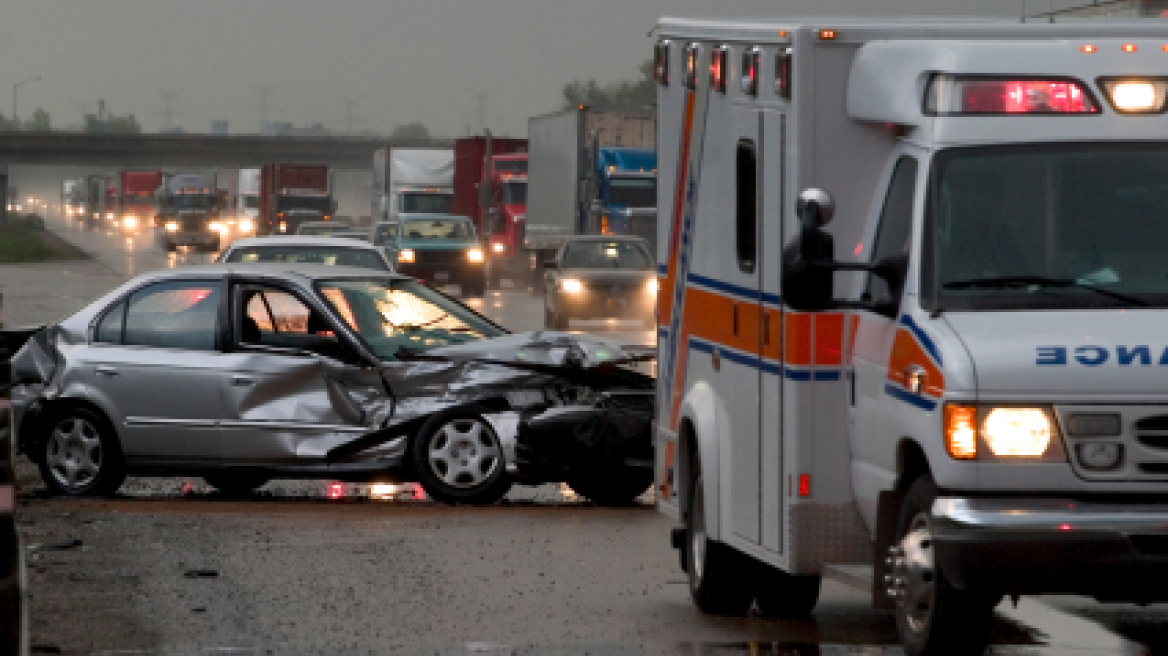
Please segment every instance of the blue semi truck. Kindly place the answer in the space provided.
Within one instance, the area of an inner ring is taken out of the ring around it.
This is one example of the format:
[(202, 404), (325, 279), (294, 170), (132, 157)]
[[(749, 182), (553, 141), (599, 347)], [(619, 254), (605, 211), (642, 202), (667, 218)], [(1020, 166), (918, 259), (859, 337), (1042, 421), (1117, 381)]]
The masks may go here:
[(529, 119), (528, 138), (528, 195), (523, 245), (528, 252), (533, 281), (539, 276), (541, 263), (550, 258), (568, 236), (586, 234), (639, 235), (654, 245), (656, 234), (656, 185), (655, 116), (653, 110), (603, 109), (580, 106), (574, 108)]

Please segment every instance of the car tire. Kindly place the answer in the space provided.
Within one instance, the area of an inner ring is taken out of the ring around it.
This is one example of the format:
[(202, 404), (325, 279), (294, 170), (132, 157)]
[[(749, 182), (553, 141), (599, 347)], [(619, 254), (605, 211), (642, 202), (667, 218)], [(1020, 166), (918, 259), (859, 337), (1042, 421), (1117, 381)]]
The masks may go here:
[(924, 475), (913, 483), (902, 505), (893, 545), (890, 549), (889, 588), (898, 591), (893, 599), (897, 630), (906, 656), (971, 656), (983, 653), (989, 641), (989, 629), (998, 597), (959, 590), (951, 585), (935, 562), (930, 511), (938, 491), (930, 475)]
[(568, 477), (567, 483), (573, 491), (598, 506), (607, 507), (626, 507), (631, 505), (653, 485), (653, 473), (651, 469), (623, 467), (583, 472)]
[(105, 417), (83, 406), (73, 406), (54, 412), (45, 425), (47, 429), (38, 446), (37, 458), (42, 478), (51, 492), (64, 496), (99, 496), (112, 494), (120, 488), (126, 477), (126, 465), (115, 431)]
[(478, 413), (466, 410), (438, 413), (430, 418), (415, 435), (411, 444), (411, 457), (416, 475), (428, 497), (445, 504), (489, 505), (499, 501), (509, 490), (513, 481), (507, 472), (502, 442), (488, 422)]
[(755, 600), (761, 614), (766, 617), (783, 618), (804, 618), (810, 615), (816, 606), (820, 593), (821, 577), (816, 575), (792, 575), (780, 569), (766, 565), (760, 565), (758, 576), (758, 587)]
[(759, 565), (754, 559), (720, 542), (708, 539), (706, 530), (702, 476), (700, 469), (695, 465), (690, 487), (684, 521), (685, 542), (683, 556), (686, 560), (687, 581), (693, 603), (705, 614), (742, 617), (748, 613), (756, 592), (756, 576)]
[(228, 497), (245, 497), (261, 487), (271, 480), (269, 476), (258, 472), (239, 472), (228, 471), (209, 474), (203, 476), (205, 482), (213, 487), (222, 495)]

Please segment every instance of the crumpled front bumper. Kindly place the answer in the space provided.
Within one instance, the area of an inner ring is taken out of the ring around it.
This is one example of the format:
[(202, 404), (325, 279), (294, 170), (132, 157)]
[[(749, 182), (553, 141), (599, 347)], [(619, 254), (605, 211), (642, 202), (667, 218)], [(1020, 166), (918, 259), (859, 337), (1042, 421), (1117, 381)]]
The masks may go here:
[(1109, 601), (1151, 602), (1168, 600), (1168, 521), (1168, 503), (1105, 503), (1065, 499), (938, 497), (931, 512), (937, 563), (946, 577), (956, 588), (1008, 594), (1083, 594)]

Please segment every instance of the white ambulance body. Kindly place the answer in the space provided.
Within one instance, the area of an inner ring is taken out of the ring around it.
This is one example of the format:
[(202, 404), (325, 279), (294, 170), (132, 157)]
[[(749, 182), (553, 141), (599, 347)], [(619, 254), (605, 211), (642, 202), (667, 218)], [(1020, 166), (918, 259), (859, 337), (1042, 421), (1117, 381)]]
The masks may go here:
[(807, 19), (791, 22), (662, 19), (656, 53), (659, 90), (659, 376), (657, 463), (659, 508), (683, 525), (673, 533), (698, 607), (712, 613), (743, 614), (754, 600), (765, 614), (810, 613), (826, 563), (874, 563), (876, 606), (893, 605), (907, 653), (960, 653), (983, 641), (992, 607), (1004, 594), (1074, 593), (1121, 601), (1168, 600), (1168, 321), (1168, 25), (1160, 22), (958, 22), (900, 23)]

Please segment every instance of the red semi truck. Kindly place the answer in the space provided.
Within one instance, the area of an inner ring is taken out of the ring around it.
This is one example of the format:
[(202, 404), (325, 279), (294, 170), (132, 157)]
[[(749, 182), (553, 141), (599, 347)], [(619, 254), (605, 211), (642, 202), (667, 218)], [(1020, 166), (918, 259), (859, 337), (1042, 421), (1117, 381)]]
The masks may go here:
[(260, 178), (260, 207), (257, 234), (266, 235), (294, 235), (301, 224), (307, 221), (327, 221), (333, 218), (335, 206), (331, 194), (331, 175), (327, 165), (269, 164), (262, 167)]
[(471, 217), (481, 236), (487, 257), (486, 273), (488, 287), (497, 288), (501, 278), (509, 278), (519, 284), (526, 285), (529, 266), (526, 253), (522, 250), (526, 205), (527, 173), (527, 139), (485, 137), (460, 138), (455, 144), (454, 196), (451, 213)]
[(155, 209), (155, 192), (163, 185), (164, 175), (162, 171), (136, 171), (124, 170), (118, 173), (116, 199), (111, 207), (117, 225), (126, 231), (133, 232), (150, 226), (154, 223)]

